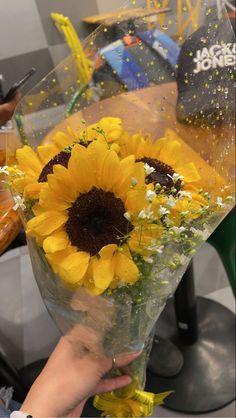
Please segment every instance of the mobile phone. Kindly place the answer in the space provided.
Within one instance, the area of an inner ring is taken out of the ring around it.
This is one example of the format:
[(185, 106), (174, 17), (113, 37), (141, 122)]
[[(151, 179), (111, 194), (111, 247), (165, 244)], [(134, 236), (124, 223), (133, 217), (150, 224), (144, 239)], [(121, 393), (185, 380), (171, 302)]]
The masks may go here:
[(36, 69), (32, 67), (24, 76), (22, 79), (15, 83), (13, 85), (5, 96), (2, 101), (2, 103), (6, 103), (10, 101), (15, 95), (18, 90), (19, 89), (23, 86), (36, 71)]

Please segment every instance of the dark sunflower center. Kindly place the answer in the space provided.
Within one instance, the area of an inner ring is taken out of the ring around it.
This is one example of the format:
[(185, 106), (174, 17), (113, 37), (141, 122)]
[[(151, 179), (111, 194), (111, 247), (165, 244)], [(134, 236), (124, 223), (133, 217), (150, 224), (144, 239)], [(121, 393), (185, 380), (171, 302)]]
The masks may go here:
[(90, 192), (81, 194), (73, 204), (69, 210), (69, 218), (65, 226), (66, 231), (70, 239), (72, 245), (77, 247), (81, 251), (88, 252), (92, 256), (98, 253), (101, 249), (103, 247), (109, 244), (115, 244), (120, 245), (124, 242), (127, 235), (133, 229), (133, 225), (124, 217), (126, 211), (122, 200), (118, 198), (111, 192), (106, 192), (100, 189), (93, 188)]
[(168, 165), (156, 159), (155, 159), (145, 157), (137, 161), (137, 162), (141, 161), (145, 164), (147, 164), (151, 167), (155, 169), (155, 171), (149, 175), (147, 177), (147, 182), (157, 184), (158, 182), (163, 189), (164, 187), (164, 189), (167, 194), (171, 194), (175, 195), (176, 194), (181, 190), (181, 186), (182, 184), (181, 180), (178, 180), (174, 182), (172, 177), (175, 173), (173, 169)]
[(58, 154), (45, 165), (38, 179), (38, 182), (45, 182), (47, 181), (47, 177), (48, 175), (53, 173), (53, 169), (54, 165), (59, 164), (67, 168), (68, 167), (68, 163), (72, 153), (63, 151)]

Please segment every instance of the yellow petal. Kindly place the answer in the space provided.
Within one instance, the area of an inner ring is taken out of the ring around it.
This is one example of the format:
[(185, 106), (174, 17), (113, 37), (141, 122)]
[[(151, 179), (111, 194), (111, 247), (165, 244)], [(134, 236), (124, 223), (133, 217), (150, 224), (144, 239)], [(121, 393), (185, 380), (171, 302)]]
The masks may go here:
[(59, 267), (59, 274), (62, 279), (62, 280), (71, 285), (79, 285), (80, 282), (83, 278), (85, 274), (89, 264), (90, 256), (88, 253), (84, 252), (77, 252), (75, 253), (70, 255), (61, 261)]
[(110, 258), (112, 257), (117, 249), (118, 248), (116, 244), (111, 244), (104, 246), (99, 252), (99, 254), (103, 259)]
[(113, 256), (112, 258), (108, 258), (102, 259), (94, 258), (93, 265), (93, 275), (94, 283), (97, 288), (102, 289), (104, 290), (108, 288), (114, 276), (114, 266), (115, 268)]
[(47, 236), (49, 235), (56, 230), (66, 223), (68, 216), (66, 213), (61, 213), (54, 211), (49, 211), (35, 217), (28, 221), (26, 233), (33, 236)]
[(46, 254), (46, 257), (48, 261), (52, 267), (55, 272), (58, 273), (60, 266), (61, 261), (66, 258), (70, 255), (76, 253), (76, 248), (71, 246), (69, 246), (64, 249), (64, 250), (56, 252), (57, 253), (50, 253)]
[(24, 146), (23, 148), (17, 150), (16, 153), (16, 157), (19, 165), (19, 169), (26, 173), (31, 177), (37, 180), (42, 170), (43, 166), (37, 155), (32, 148), (28, 146)]
[(43, 165), (45, 165), (59, 153), (60, 151), (56, 145), (51, 143), (50, 144), (42, 145), (37, 148), (37, 152), (41, 161), (42, 161)]
[(72, 150), (71, 157), (68, 164), (68, 168), (70, 175), (73, 180), (74, 184), (74, 188), (76, 192), (85, 193), (89, 191), (94, 185), (95, 181), (94, 171), (89, 155), (89, 151), (80, 145), (75, 145)]
[(35, 183), (34, 181), (34, 183), (26, 185), (24, 189), (24, 198), (29, 199), (38, 199), (39, 197), (40, 192), (42, 185), (42, 183)]
[(120, 174), (120, 163), (119, 159), (117, 155), (114, 151), (107, 151), (103, 156), (102, 160), (99, 161), (99, 166), (97, 176), (98, 186), (102, 189), (106, 191), (112, 190), (113, 185), (114, 185), (118, 178)]
[(183, 166), (176, 167), (176, 171), (184, 177), (183, 181), (187, 183), (194, 182), (198, 181), (201, 178), (194, 163), (191, 162), (191, 163), (186, 164)]
[(136, 265), (133, 260), (126, 255), (122, 254), (122, 252), (118, 252), (114, 255), (115, 261), (115, 278), (118, 277), (120, 281), (128, 284), (132, 284), (136, 282), (138, 280), (139, 276), (139, 271)]
[(61, 193), (57, 193), (51, 190), (48, 183), (41, 184), (41, 188), (39, 197), (39, 201), (40, 205), (44, 210), (48, 211), (53, 210), (60, 211), (64, 211), (68, 209), (71, 205), (71, 202), (66, 201), (65, 198), (63, 201), (63, 196)]
[(68, 246), (69, 242), (69, 238), (65, 231), (61, 230), (63, 231), (56, 232), (52, 234), (44, 240), (43, 244), (43, 248), (46, 253), (55, 253), (55, 252), (63, 250)]
[(73, 139), (70, 138), (68, 134), (67, 136), (64, 132), (57, 132), (53, 137), (52, 139), (54, 143), (55, 143), (58, 148), (59, 149), (61, 150), (65, 148), (73, 142)]
[(53, 168), (53, 174), (49, 174), (47, 178), (50, 190), (58, 197), (58, 200), (62, 200), (65, 202), (74, 202), (76, 199), (77, 195), (73, 177), (71, 174), (64, 166), (60, 165), (55, 165)]

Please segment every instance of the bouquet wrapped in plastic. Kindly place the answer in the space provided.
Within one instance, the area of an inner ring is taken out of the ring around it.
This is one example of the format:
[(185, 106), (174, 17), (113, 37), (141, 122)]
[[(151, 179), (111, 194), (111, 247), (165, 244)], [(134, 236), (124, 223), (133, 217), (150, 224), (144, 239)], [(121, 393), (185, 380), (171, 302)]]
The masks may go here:
[[(107, 416), (122, 417), (151, 416), (154, 404), (161, 404), (169, 393), (154, 395), (144, 391), (146, 365), (152, 341), (152, 329), (168, 298), (173, 294), (193, 255), (231, 209), (234, 201), (233, 157), (233, 133), (232, 109), (221, 78), (210, 101), (208, 88), (204, 86), (211, 108), (202, 106), (206, 113), (196, 111), (200, 99), (189, 99), (189, 89), (194, 86), (193, 71), (184, 73), (186, 96), (181, 86), (181, 73), (179, 77), (178, 117), (185, 123), (176, 122), (176, 70), (180, 47), (171, 39), (178, 16), (173, 12), (169, 27), (149, 19), (153, 12), (145, 12), (144, 2), (135, 2), (134, 16), (125, 21), (117, 11), (117, 26), (120, 31), (118, 40), (111, 42), (110, 28), (102, 27), (86, 41), (85, 50), (94, 63), (94, 76), (88, 84), (81, 84), (75, 59), (71, 56), (46, 77), (21, 101), (17, 115), (18, 127), (25, 146), (15, 151), (10, 145), (8, 150), (9, 172), (8, 180), (25, 226), (34, 273), (45, 304), (58, 327), (77, 346), (99, 356), (115, 356), (143, 349), (143, 355), (127, 369), (134, 380), (131, 385), (116, 392), (95, 397), (95, 406)], [(214, 11), (202, 4), (202, 23), (208, 21), (220, 41), (220, 35), (215, 28)], [(183, 115), (183, 109), (188, 109), (191, 103), (193, 117)], [(226, 17), (222, 17), (223, 24), (229, 24)], [(190, 59), (194, 53), (187, 48)], [(234, 82), (229, 75), (228, 86)], [(127, 66), (131, 59), (135, 60), (131, 66)], [(233, 71), (229, 65), (227, 71)]]

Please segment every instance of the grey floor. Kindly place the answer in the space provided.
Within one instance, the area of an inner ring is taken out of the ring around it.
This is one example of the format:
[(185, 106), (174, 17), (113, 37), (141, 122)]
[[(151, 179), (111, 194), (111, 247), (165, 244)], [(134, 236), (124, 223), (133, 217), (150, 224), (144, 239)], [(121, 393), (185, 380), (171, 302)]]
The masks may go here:
[[(27, 247), (20, 247), (22, 248), (9, 251), (0, 258), (0, 295), (1, 299), (0, 308), (0, 341), (4, 351), (16, 366), (20, 367), (40, 358), (48, 356), (59, 338), (59, 334), (55, 326), (44, 307), (36, 285), (34, 279), (28, 254)], [(230, 309), (235, 313), (235, 300), (231, 290), (223, 267), (215, 250), (208, 244), (204, 244), (194, 259), (196, 293), (199, 295), (205, 295), (221, 303)], [(211, 417), (235, 417), (235, 403), (233, 402), (227, 407), (212, 413), (201, 415)], [(153, 417), (168, 417), (191, 416), (172, 412), (162, 407), (155, 408)]]

